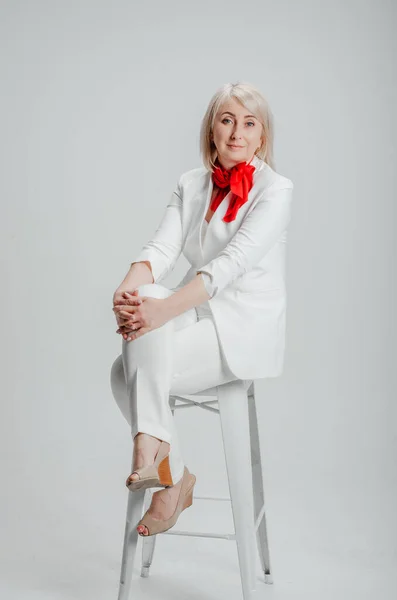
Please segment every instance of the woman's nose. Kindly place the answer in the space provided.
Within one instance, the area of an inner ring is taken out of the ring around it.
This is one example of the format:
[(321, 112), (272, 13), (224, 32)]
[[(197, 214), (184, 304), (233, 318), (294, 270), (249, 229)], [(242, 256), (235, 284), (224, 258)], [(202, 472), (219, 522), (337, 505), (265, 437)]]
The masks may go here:
[(237, 140), (238, 139), (242, 139), (242, 130), (239, 129), (241, 128), (236, 127), (233, 132), (232, 134), (232, 138)]

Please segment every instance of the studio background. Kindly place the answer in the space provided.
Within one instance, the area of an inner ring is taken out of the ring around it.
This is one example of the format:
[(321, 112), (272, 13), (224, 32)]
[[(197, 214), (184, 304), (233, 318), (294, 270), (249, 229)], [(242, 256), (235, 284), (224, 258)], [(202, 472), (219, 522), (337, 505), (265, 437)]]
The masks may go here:
[[(0, 594), (10, 600), (110, 600), (117, 595), (127, 494), (124, 482), (130, 471), (132, 448), (129, 430), (110, 392), (110, 367), (122, 348), (112, 308), (112, 295), (129, 268), (130, 261), (154, 233), (180, 174), (200, 165), (199, 126), (211, 96), (224, 82), (249, 81), (265, 93), (275, 116), (275, 169), (294, 182), (293, 215), (288, 234), (287, 290), (288, 296), (286, 359), (282, 378), (256, 381), (270, 548), (275, 586), (258, 585), (260, 598), (314, 598), (396, 598), (396, 403), (396, 320), (395, 235), (396, 213), (396, 5), (390, 1), (278, 2), (133, 2), (85, 0), (63, 2), (4, 0), (0, 3), (1, 41), (1, 296), (1, 498)], [(234, 542), (164, 536), (158, 540), (150, 580), (139, 579), (140, 546), (137, 555), (134, 590), (142, 598), (210, 600), (242, 597)], [(196, 494), (228, 494), (219, 418), (200, 409), (176, 414), (186, 464), (197, 477)], [(232, 532), (232, 514), (215, 504), (197, 502), (179, 518), (178, 528)], [(189, 266), (182, 255), (173, 273), (161, 284), (175, 286)]]

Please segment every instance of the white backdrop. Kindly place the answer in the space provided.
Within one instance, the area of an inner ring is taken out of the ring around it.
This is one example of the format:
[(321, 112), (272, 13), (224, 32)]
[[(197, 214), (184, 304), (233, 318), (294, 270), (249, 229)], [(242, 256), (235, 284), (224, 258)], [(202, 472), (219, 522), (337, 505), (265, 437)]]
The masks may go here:
[[(257, 382), (270, 547), (275, 586), (258, 586), (260, 598), (371, 598), (393, 599), (396, 593), (396, 429), (395, 306), (396, 142), (396, 5), (388, 1), (266, 2), (148, 2), (73, 0), (66, 2), (1, 0), (1, 272), (2, 368), (1, 437), (1, 595), (10, 600), (113, 600), (117, 595), (127, 493), (124, 483), (130, 468), (132, 447), (128, 428), (110, 392), (110, 366), (122, 348), (112, 309), (112, 294), (128, 270), (130, 260), (153, 234), (180, 173), (201, 165), (198, 143), (200, 122), (211, 96), (222, 83), (243, 80), (260, 87), (275, 113), (275, 168), (294, 182), (294, 205), (288, 243), (288, 316), (286, 361), (283, 377)], [(150, 580), (141, 580), (135, 568), (134, 597), (195, 600), (242, 597), (234, 542), (163, 536), (158, 542)], [(180, 411), (176, 416), (186, 463), (197, 476), (196, 494), (227, 494), (227, 483), (218, 417), (203, 411)], [(180, 517), (178, 526), (207, 531), (233, 530), (231, 515), (198, 501)], [(189, 266), (183, 256), (164, 285), (175, 285)]]

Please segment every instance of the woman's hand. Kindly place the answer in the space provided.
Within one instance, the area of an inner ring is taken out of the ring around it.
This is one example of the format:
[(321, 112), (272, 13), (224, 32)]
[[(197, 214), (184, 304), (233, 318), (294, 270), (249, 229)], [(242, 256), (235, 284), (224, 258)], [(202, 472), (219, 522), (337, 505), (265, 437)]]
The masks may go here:
[(122, 303), (115, 305), (113, 309), (121, 326), (120, 329), (124, 329), (123, 336), (128, 341), (136, 339), (148, 332), (160, 327), (167, 322), (170, 318), (163, 299), (141, 296), (137, 296), (137, 290), (135, 290), (134, 295), (127, 292), (123, 293)]
[(137, 288), (133, 288), (129, 291), (125, 289), (117, 289), (114, 294), (113, 297), (113, 306), (124, 304), (127, 297), (125, 296), (126, 292), (130, 297), (133, 296), (136, 298), (138, 295), (138, 286)]
[(130, 320), (119, 314), (119, 311), (114, 311), (115, 306), (123, 306), (127, 304), (132, 305), (138, 305), (143, 301), (138, 297), (138, 290), (137, 288), (128, 293), (126, 290), (116, 290), (113, 297), (113, 309), (119, 329), (115, 333), (122, 334), (124, 339), (127, 339), (128, 335), (132, 330), (131, 328), (125, 324)]

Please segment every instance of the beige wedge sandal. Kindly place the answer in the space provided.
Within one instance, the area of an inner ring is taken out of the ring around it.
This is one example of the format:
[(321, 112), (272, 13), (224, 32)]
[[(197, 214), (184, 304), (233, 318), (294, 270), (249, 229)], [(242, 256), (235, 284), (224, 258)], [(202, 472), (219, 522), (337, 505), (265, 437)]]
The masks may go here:
[[(169, 444), (162, 440), (153, 464), (134, 470), (126, 481), (126, 485), (129, 490), (132, 491), (154, 487), (164, 487), (166, 488), (174, 485), (172, 479), (169, 461)], [(132, 474), (137, 474), (140, 479), (132, 480), (130, 478)]]
[(148, 529), (148, 534), (137, 532), (143, 537), (152, 536), (166, 531), (174, 526), (182, 511), (191, 506), (193, 502), (193, 491), (196, 481), (196, 476), (190, 473), (185, 465), (183, 479), (176, 508), (172, 516), (166, 520), (153, 519), (149, 512), (147, 511), (137, 525), (137, 527), (144, 526)]

